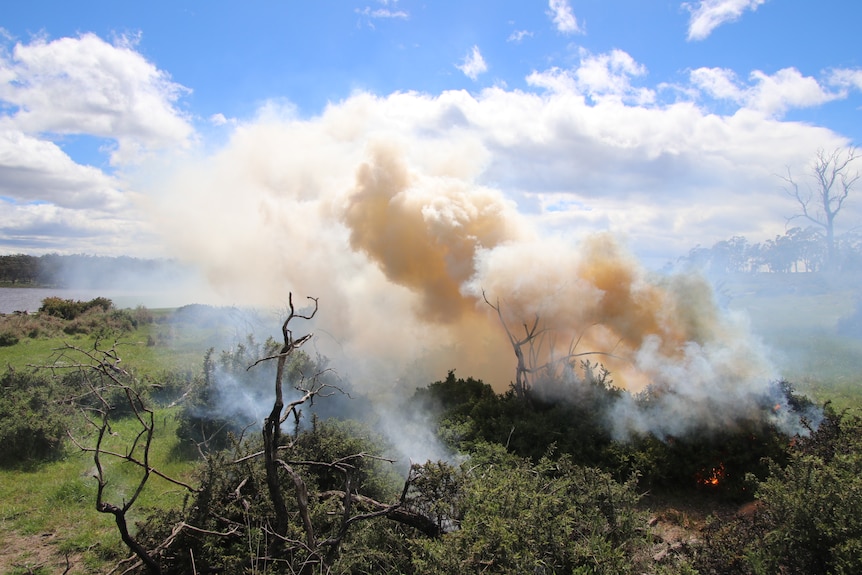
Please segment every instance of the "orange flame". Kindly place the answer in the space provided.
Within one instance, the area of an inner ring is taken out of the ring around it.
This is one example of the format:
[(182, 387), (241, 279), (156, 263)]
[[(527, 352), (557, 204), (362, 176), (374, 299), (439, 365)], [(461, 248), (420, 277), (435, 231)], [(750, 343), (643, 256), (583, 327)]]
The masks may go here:
[(718, 467), (714, 467), (707, 473), (698, 473), (697, 476), (698, 483), (705, 486), (717, 487), (725, 477), (725, 465), (721, 462)]

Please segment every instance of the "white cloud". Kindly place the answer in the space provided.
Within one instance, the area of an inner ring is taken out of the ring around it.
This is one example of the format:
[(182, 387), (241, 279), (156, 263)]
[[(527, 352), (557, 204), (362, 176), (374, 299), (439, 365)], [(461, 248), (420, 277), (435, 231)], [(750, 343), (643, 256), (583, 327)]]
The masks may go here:
[(653, 90), (642, 88), (637, 88), (632, 85), (632, 78), (646, 75), (647, 71), (645, 67), (637, 62), (626, 52), (619, 50), (597, 55), (593, 55), (582, 49), (580, 53), (581, 59), (579, 65), (572, 71), (553, 69), (543, 72), (535, 72), (527, 78), (528, 84), (558, 92), (563, 91), (577, 92), (595, 101), (611, 99), (642, 104), (650, 104), (656, 99)]
[(24, 203), (47, 202), (68, 208), (90, 208), (115, 213), (129, 206), (119, 189), (119, 183), (113, 178), (96, 168), (75, 163), (65, 152), (52, 142), (42, 140), (14, 130), (0, 130), (0, 195)]
[(409, 19), (409, 13), (402, 10), (391, 10), (387, 8), (381, 8), (375, 9), (367, 6), (363, 8), (354, 10), (356, 13), (373, 19)]
[(134, 218), (125, 218), (120, 215), (106, 218), (104, 213), (96, 209), (66, 208), (53, 204), (16, 204), (0, 200), (0, 244), (10, 253), (28, 253), (32, 254), (51, 253), (77, 253), (150, 257), (163, 254), (151, 251), (150, 247), (156, 245), (158, 241), (141, 221)]
[(695, 3), (685, 2), (681, 5), (692, 13), (689, 23), (688, 40), (702, 40), (708, 37), (714, 29), (723, 24), (737, 20), (747, 10), (754, 11), (767, 0), (700, 0)]
[(583, 31), (574, 14), (568, 0), (549, 0), (549, 9), (548, 14), (551, 18), (557, 30), (567, 34), (578, 33), (582, 33)]
[(828, 79), (830, 84), (841, 88), (853, 88), (862, 91), (862, 69), (857, 68), (855, 69), (835, 69), (830, 71)]
[(744, 85), (731, 70), (715, 68), (699, 68), (691, 72), (690, 77), (692, 84), (713, 98), (730, 100), (744, 107), (770, 116), (779, 117), (791, 109), (817, 106), (845, 96), (839, 92), (831, 92), (819, 83), (815, 78), (804, 76), (794, 68), (785, 68), (771, 75), (756, 70), (750, 74), (750, 85)]
[(211, 115), (208, 119), (209, 123), (215, 126), (236, 125), (237, 121), (235, 118), (228, 118), (222, 113), (216, 113)]
[(478, 47), (479, 46), (473, 46), (472, 50), (465, 57), (462, 64), (455, 66), (460, 70), (468, 77), (475, 81), (479, 75), (487, 71), (488, 67)]
[(732, 100), (741, 103), (744, 99), (745, 90), (739, 83), (735, 73), (732, 70), (720, 68), (700, 68), (693, 70), (690, 74), (690, 80), (693, 85), (715, 98)]
[(89, 33), (76, 37), (51, 41), (41, 38), (0, 50), (0, 195), (3, 203), (0, 242), (7, 246), (20, 245), (34, 251), (142, 254), (156, 247), (152, 237), (145, 234), (137, 196), (119, 176), (110, 175), (96, 167), (76, 163), (61, 146), (80, 135), (105, 140), (111, 164), (127, 170), (154, 154), (188, 148), (195, 137), (189, 118), (174, 106), (187, 91), (135, 51), (134, 40), (124, 36), (112, 45)]
[(142, 155), (155, 150), (187, 146), (194, 135), (189, 119), (174, 107), (177, 100), (188, 91), (136, 52), (129, 41), (122, 40), (115, 45), (109, 44), (92, 34), (84, 34), (77, 38), (63, 38), (52, 41), (37, 39), (28, 44), (16, 44), (11, 54), (0, 54), (0, 99), (14, 109), (5, 119), (16, 128), (26, 133), (87, 134), (110, 139), (116, 142), (110, 160), (116, 165), (138, 161)]
[(522, 42), (524, 38), (533, 37), (533, 32), (526, 30), (517, 30), (513, 31), (507, 39), (507, 42), (513, 42), (518, 43)]

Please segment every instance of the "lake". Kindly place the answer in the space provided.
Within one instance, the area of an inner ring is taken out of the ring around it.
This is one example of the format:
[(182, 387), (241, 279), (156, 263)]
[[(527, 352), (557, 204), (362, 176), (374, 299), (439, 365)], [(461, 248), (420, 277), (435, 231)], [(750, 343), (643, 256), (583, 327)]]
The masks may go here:
[(0, 287), (0, 313), (6, 314), (21, 311), (33, 312), (38, 311), (43, 299), (54, 296), (68, 299), (88, 301), (98, 297), (106, 297), (112, 300), (116, 308), (132, 308), (142, 305), (149, 308), (168, 308), (180, 306), (190, 302), (177, 301), (176, 297), (169, 293), (161, 292), (142, 292), (136, 293), (128, 291), (105, 289), (107, 290), (62, 288), (8, 288)]

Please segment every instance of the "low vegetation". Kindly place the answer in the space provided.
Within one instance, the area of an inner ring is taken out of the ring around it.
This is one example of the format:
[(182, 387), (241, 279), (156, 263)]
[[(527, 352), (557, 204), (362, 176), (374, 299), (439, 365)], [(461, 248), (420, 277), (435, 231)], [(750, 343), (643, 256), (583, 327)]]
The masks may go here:
[[(437, 436), (452, 453), (450, 460), (405, 463), (376, 427), (370, 402), (327, 368), (325, 358), (313, 358), (300, 349), (305, 339), (292, 333), (304, 317), (293, 312), (283, 326), (284, 342), (243, 337), (216, 352), (214, 332), (220, 327), (211, 308), (192, 306), (170, 314), (114, 309), (108, 299), (95, 302), (53, 302), (38, 314), (4, 316), (0, 331), (19, 338), (2, 352), (14, 358), (0, 378), (0, 534), (33, 545), (30, 536), (51, 533), (52, 557), (22, 551), (13, 559), (0, 553), (0, 571), (14, 573), (84, 572), (233, 573), (648, 573), (663, 574), (858, 573), (862, 568), (862, 419), (826, 404), (822, 422), (807, 436), (789, 436), (765, 423), (727, 431), (662, 440), (646, 435), (625, 443), (612, 440), (598, 415), (603, 404), (622, 392), (606, 377), (588, 377), (579, 404), (552, 403), (527, 394), (496, 393), (485, 382), (453, 373), (418, 390), (398, 409), (428, 416)], [(805, 414), (818, 407), (786, 382), (775, 383), (791, 408)], [(182, 349), (170, 368), (149, 359), (169, 342)], [(684, 501), (705, 511), (687, 518), (664, 501)], [(254, 398), (262, 413), (245, 413), (232, 390)], [(346, 419), (340, 407), (347, 402), (370, 416), (364, 420)], [(77, 321), (86, 331), (66, 330)]]

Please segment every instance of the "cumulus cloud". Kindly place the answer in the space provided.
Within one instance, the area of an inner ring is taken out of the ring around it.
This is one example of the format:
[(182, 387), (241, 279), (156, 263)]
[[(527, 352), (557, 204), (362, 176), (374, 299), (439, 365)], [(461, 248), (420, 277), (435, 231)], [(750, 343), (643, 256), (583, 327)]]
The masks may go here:
[[(13, 245), (31, 237), (35, 249), (48, 242), (41, 232), (54, 228), (54, 234), (74, 239), (59, 251), (79, 251), (87, 247), (100, 254), (125, 248), (131, 253), (139, 253), (141, 245), (152, 245), (152, 241), (139, 243), (145, 226), (135, 216), (136, 195), (117, 177), (95, 167), (76, 163), (60, 146), (66, 138), (82, 135), (104, 139), (113, 166), (126, 168), (159, 151), (188, 149), (195, 136), (189, 119), (174, 106), (187, 90), (174, 82), (135, 50), (134, 39), (122, 38), (112, 45), (91, 34), (51, 41), (40, 38), (0, 51), (0, 192), (16, 221), (5, 220), (2, 243)], [(103, 240), (111, 233), (117, 235), (110, 242)]]
[(23, 204), (0, 199), (0, 242), (10, 253), (84, 253), (105, 255), (152, 256), (151, 252), (141, 247), (152, 245), (159, 240), (132, 213), (128, 219), (121, 214), (109, 216), (99, 209), (78, 207), (68, 208), (49, 203), (31, 203)]
[(751, 85), (744, 85), (732, 70), (716, 68), (699, 68), (690, 73), (691, 84), (713, 98), (730, 100), (750, 109), (771, 116), (780, 117), (791, 109), (818, 106), (846, 95), (839, 92), (828, 91), (816, 78), (802, 75), (795, 67), (782, 69), (772, 75), (756, 70), (750, 74)]
[(655, 92), (646, 88), (637, 88), (632, 85), (632, 79), (646, 75), (647, 71), (645, 67), (637, 62), (626, 52), (617, 50), (602, 54), (594, 55), (581, 48), (580, 53), (581, 58), (580, 63), (575, 69), (567, 70), (555, 68), (542, 72), (533, 72), (527, 79), (528, 84), (559, 92), (574, 92), (589, 97), (592, 101), (615, 100), (642, 105), (651, 104), (655, 99)]
[(715, 28), (726, 23), (736, 21), (747, 10), (754, 11), (767, 0), (701, 0), (693, 3), (685, 2), (681, 5), (691, 13), (688, 32), (688, 40), (702, 40), (708, 37)]
[(557, 30), (566, 34), (582, 33), (583, 31), (574, 14), (568, 0), (549, 0), (549, 9), (548, 14), (551, 18)]
[(77, 38), (63, 38), (52, 41), (37, 39), (28, 44), (16, 44), (10, 55), (0, 58), (0, 98), (16, 110), (7, 117), (11, 124), (23, 131), (32, 133), (87, 134), (112, 139), (117, 143), (111, 155), (112, 163), (121, 164), (134, 161), (149, 150), (186, 146), (194, 133), (189, 120), (174, 107), (174, 103), (187, 91), (135, 51), (130, 41), (121, 41), (113, 46), (93, 34), (84, 34)]
[(473, 46), (471, 51), (465, 56), (461, 64), (456, 66), (460, 70), (468, 77), (473, 80), (477, 80), (478, 76), (488, 70), (488, 67), (478, 47), (479, 46)]
[(65, 208), (97, 208), (104, 211), (117, 212), (130, 206), (119, 189), (118, 181), (96, 168), (77, 164), (60, 148), (52, 142), (36, 138), (15, 130), (0, 130), (0, 195), (22, 203), (49, 202)]

